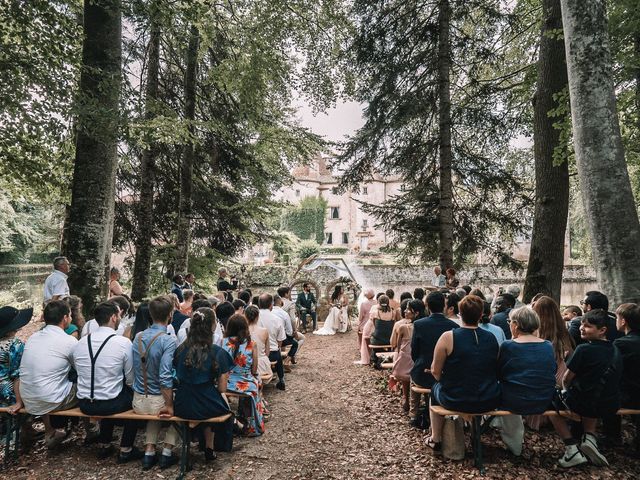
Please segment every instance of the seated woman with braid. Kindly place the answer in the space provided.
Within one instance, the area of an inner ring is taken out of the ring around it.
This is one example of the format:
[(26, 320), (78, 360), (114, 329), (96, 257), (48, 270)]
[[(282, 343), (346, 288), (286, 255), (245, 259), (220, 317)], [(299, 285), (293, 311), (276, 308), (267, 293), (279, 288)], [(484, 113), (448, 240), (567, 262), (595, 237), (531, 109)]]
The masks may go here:
[[(189, 420), (202, 420), (230, 413), (229, 407), (222, 395), (227, 389), (229, 373), (233, 367), (233, 361), (227, 352), (213, 343), (213, 334), (215, 318), (213, 310), (205, 307), (194, 311), (185, 342), (177, 348), (174, 358), (174, 364), (178, 385), (175, 395), (174, 406), (175, 415)], [(232, 428), (228, 428), (225, 424), (206, 425), (204, 430), (205, 446), (205, 457), (207, 461), (215, 459), (212, 427), (216, 429), (215, 450), (230, 451), (233, 443)]]

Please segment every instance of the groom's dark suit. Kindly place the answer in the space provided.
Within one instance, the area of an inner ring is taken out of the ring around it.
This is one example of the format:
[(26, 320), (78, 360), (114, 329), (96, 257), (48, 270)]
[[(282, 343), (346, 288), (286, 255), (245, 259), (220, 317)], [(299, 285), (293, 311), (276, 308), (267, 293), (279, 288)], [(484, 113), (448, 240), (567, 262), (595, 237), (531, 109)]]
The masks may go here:
[(315, 307), (317, 304), (315, 297), (311, 292), (307, 293), (303, 291), (297, 296), (296, 302), (296, 306), (299, 312), (303, 327), (306, 331), (307, 325), (306, 314), (310, 315), (312, 319), (314, 332), (317, 328), (317, 319), (315, 309)]

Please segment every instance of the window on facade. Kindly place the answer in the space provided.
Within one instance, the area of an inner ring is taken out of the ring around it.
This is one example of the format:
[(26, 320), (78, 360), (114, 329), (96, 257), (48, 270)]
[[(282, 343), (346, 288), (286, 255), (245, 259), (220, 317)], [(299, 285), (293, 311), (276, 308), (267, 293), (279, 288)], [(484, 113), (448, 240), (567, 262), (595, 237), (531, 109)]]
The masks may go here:
[(343, 232), (342, 235), (342, 243), (344, 244), (348, 244), (349, 242), (349, 233), (347, 232)]
[(295, 193), (296, 197), (299, 197), (300, 195), (300, 190), (296, 190)]
[(325, 232), (325, 243), (329, 245), (333, 244), (332, 232)]
[(367, 219), (363, 219), (362, 224), (362, 229), (364, 230), (368, 228), (368, 221)]
[(363, 195), (368, 195), (368, 187), (363, 187)]
[(339, 207), (330, 207), (330, 219), (339, 219), (340, 217)]

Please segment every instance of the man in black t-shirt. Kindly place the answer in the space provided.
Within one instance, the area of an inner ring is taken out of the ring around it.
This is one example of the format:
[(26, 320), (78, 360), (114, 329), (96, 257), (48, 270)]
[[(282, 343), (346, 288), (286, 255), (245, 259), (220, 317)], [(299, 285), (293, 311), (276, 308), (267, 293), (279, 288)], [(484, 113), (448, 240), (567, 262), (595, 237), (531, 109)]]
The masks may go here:
[(582, 317), (582, 324), (580, 328), (582, 340), (586, 342), (578, 346), (567, 362), (567, 370), (562, 380), (563, 388), (567, 390), (566, 403), (571, 411), (581, 416), (584, 433), (578, 447), (579, 439), (573, 438), (566, 421), (563, 417), (550, 417), (554, 427), (565, 443), (566, 448), (564, 456), (557, 463), (566, 468), (586, 463), (587, 459), (597, 466), (608, 465), (608, 461), (598, 449), (595, 434), (597, 419), (605, 415), (615, 414), (619, 406), (620, 398), (619, 385), (622, 374), (622, 358), (614, 345), (607, 340), (608, 316), (606, 310), (598, 309), (590, 311)]
[[(619, 350), (622, 357), (624, 366), (621, 384), (621, 401), (622, 407), (636, 409), (640, 409), (640, 376), (639, 372), (640, 362), (640, 306), (632, 303), (627, 303), (619, 306), (616, 311), (618, 331), (623, 332), (624, 336), (615, 340), (614, 344)], [(636, 451), (640, 451), (640, 419), (637, 415), (632, 417), (636, 428), (635, 443)], [(621, 417), (616, 415), (613, 433), (620, 435), (621, 425)]]

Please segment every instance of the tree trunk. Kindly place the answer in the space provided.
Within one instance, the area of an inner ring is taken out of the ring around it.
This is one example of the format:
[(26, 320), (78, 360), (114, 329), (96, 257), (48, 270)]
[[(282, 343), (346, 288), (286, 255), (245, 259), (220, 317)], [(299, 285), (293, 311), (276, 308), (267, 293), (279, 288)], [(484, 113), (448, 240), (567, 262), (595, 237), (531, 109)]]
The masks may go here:
[(522, 300), (527, 303), (539, 292), (554, 298), (559, 304), (564, 263), (564, 251), (569, 202), (569, 186), (568, 161), (564, 161), (559, 165), (554, 165), (554, 151), (560, 144), (560, 130), (553, 127), (557, 119), (549, 117), (549, 112), (558, 106), (553, 96), (563, 91), (567, 85), (567, 71), (565, 57), (564, 40), (556, 34), (562, 29), (562, 21), (560, 0), (543, 0), (543, 21), (540, 40), (540, 47), (537, 71), (537, 85), (534, 101), (534, 146), (536, 185), (536, 198), (531, 247)]
[(440, 242), (439, 255), (439, 264), (444, 269), (451, 267), (453, 263), (453, 238), (454, 228), (453, 205), (452, 160), (451, 135), (451, 113), (450, 80), (451, 58), (450, 31), (451, 8), (448, 0), (440, 0), (438, 20), (438, 89), (439, 97), (438, 104), (439, 126), (440, 191), (439, 208), (439, 238)]
[[(155, 168), (157, 153), (157, 146), (151, 138), (147, 147), (142, 153), (139, 178), (140, 192), (137, 215), (138, 223), (137, 227), (132, 290), (131, 296), (133, 300), (140, 301), (148, 294), (149, 286), (149, 279), (152, 251), (153, 215), (154, 202)], [(157, 3), (153, 2), (150, 8), (150, 36), (148, 50), (148, 63), (147, 80), (145, 94), (145, 120), (150, 121), (155, 117), (159, 92), (160, 42), (160, 26), (158, 20)]]
[(66, 254), (73, 264), (69, 280), (71, 292), (82, 297), (85, 312), (90, 312), (100, 297), (106, 295), (112, 243), (117, 155), (119, 108), (121, 81), (121, 0), (103, 0), (99, 2), (84, 1), (84, 35), (82, 55), (82, 67), (79, 88), (76, 150), (67, 236), (63, 243), (66, 247)]
[[(195, 153), (195, 142), (191, 141), (185, 146), (180, 171), (180, 186), (178, 227), (177, 234), (175, 272), (180, 273), (186, 273), (188, 266), (188, 259), (190, 236), (190, 220), (192, 208), (192, 185), (193, 165)], [(190, 122), (195, 121), (197, 60), (199, 44), (199, 33), (197, 27), (191, 26), (190, 37), (187, 55), (185, 81), (185, 121)], [(195, 135), (194, 124), (190, 123), (189, 130), (191, 135)]]
[(578, 172), (591, 242), (595, 269), (600, 287), (610, 298), (612, 306), (625, 302), (640, 302), (640, 227), (629, 180), (619, 126), (613, 82), (612, 61), (606, 22), (605, 0), (561, 0), (570, 93), (574, 141)]

